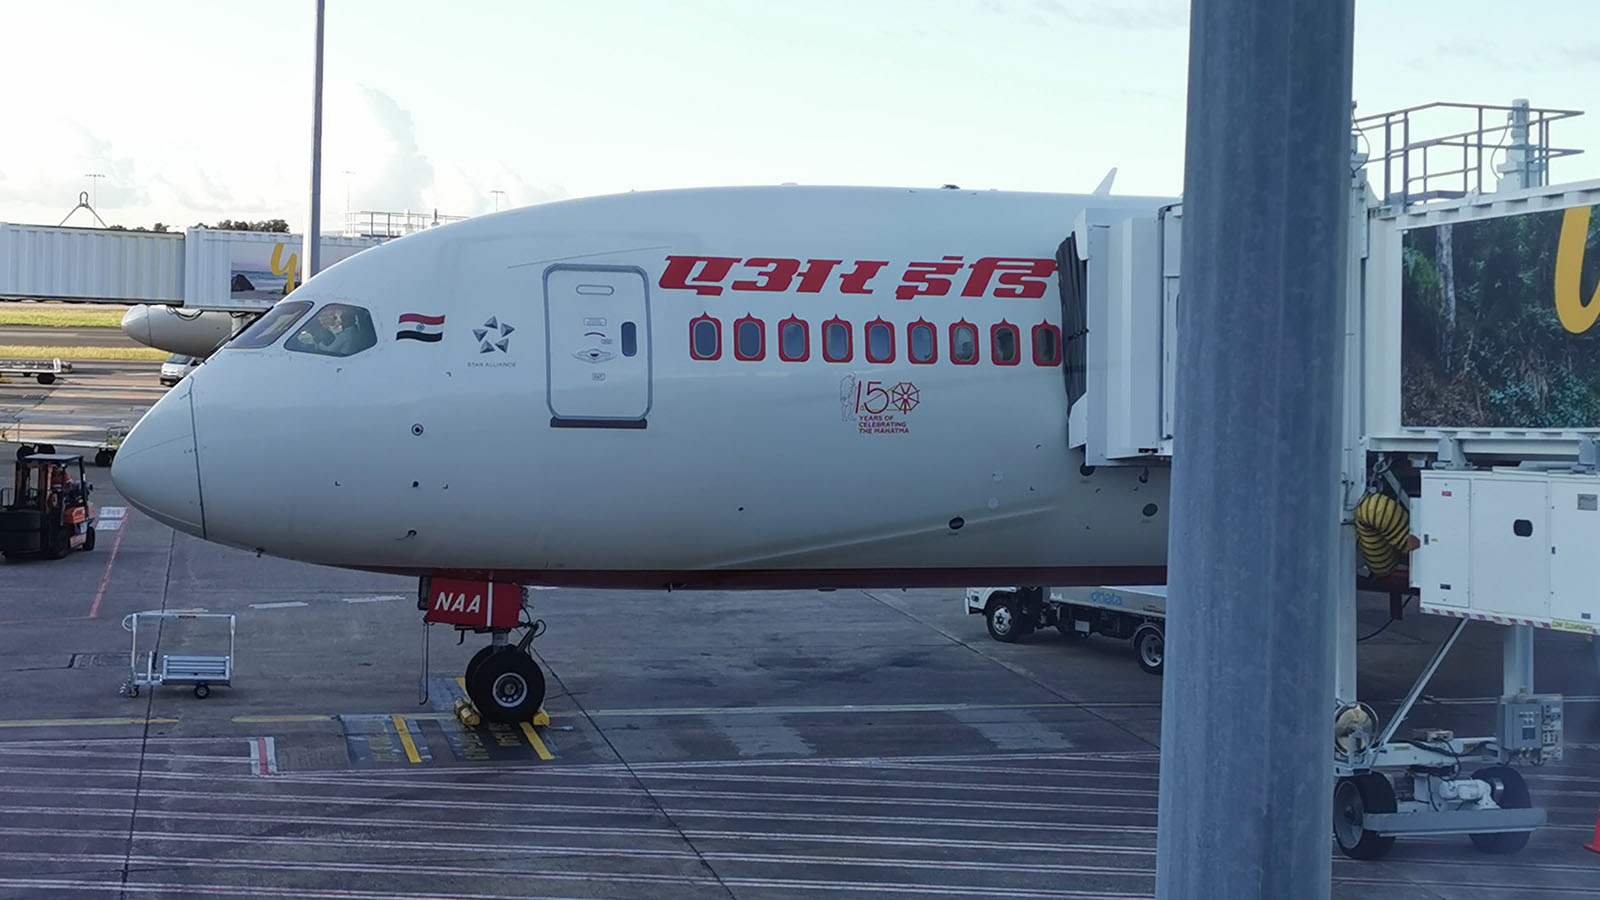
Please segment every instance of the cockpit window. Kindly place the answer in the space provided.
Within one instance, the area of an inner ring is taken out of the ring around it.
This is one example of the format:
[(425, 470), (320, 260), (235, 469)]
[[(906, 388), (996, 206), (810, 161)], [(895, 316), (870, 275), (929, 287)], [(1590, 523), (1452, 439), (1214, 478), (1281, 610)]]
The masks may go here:
[(376, 345), (376, 335), (370, 314), (364, 308), (348, 304), (330, 303), (320, 308), (312, 319), (297, 333), (286, 341), (285, 347), (290, 350), (339, 357), (348, 357)]
[(272, 344), (284, 335), (314, 305), (309, 301), (299, 300), (295, 301), (285, 300), (275, 305), (226, 345), (226, 349), (258, 349)]

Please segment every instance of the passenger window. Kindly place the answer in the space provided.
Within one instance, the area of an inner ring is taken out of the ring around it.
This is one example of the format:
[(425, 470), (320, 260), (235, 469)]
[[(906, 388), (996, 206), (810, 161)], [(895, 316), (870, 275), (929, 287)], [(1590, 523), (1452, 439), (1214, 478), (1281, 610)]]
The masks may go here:
[(284, 344), (288, 350), (338, 357), (347, 357), (368, 349), (376, 344), (376, 333), (369, 313), (364, 308), (348, 304), (332, 303), (320, 308), (312, 319), (296, 334)]
[(276, 304), (225, 346), (229, 349), (258, 349), (272, 344), (285, 335), (302, 316), (313, 307), (312, 302), (304, 300), (285, 300)]
[(746, 317), (735, 321), (735, 357), (742, 361), (761, 361), (765, 355), (765, 326), (762, 320), (751, 317)]
[(978, 362), (977, 332), (976, 326), (962, 321), (951, 326), (951, 357), (953, 362), (960, 365), (971, 365)]
[(801, 319), (791, 317), (780, 322), (780, 357), (783, 361), (792, 362), (806, 361), (809, 357), (809, 332), (808, 323)]
[(920, 320), (908, 326), (908, 357), (911, 362), (917, 364), (929, 364), (937, 361), (936, 335), (933, 324)]
[(841, 319), (833, 318), (823, 323), (823, 338), (824, 342), (823, 353), (826, 362), (849, 362), (853, 356), (853, 337), (849, 323)]
[(893, 329), (889, 323), (880, 319), (876, 319), (866, 325), (866, 354), (868, 362), (877, 363), (893, 363), (895, 356)]
[(1032, 331), (1034, 364), (1042, 366), (1058, 366), (1061, 361), (1061, 339), (1058, 327), (1047, 322), (1033, 327)]
[(721, 322), (717, 319), (706, 315), (691, 321), (691, 357), (697, 360), (712, 360), (719, 359), (721, 354)]
[(1019, 361), (1019, 351), (1020, 337), (1018, 328), (1014, 325), (1003, 322), (992, 327), (992, 358), (995, 365), (1017, 365)]

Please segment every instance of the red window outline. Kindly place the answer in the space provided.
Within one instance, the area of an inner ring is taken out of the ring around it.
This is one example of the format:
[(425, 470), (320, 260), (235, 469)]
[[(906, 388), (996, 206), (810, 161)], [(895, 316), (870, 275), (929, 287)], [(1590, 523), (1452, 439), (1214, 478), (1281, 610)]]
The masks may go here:
[[(957, 365), (977, 365), (981, 358), (981, 345), (977, 343), (978, 331), (976, 325), (967, 321), (963, 318), (950, 326), (949, 333), (951, 352), (950, 357), (952, 362)], [(956, 353), (957, 340), (956, 336), (958, 329), (967, 329), (971, 332), (973, 347), (973, 359), (965, 361), (961, 360)]]
[[(1063, 353), (1061, 339), (1061, 333), (1059, 327), (1047, 322), (1043, 322), (1031, 328), (1031, 341), (1033, 361), (1036, 366), (1053, 367), (1061, 365)], [(1049, 331), (1055, 334), (1056, 359), (1052, 362), (1042, 361), (1039, 352), (1038, 336), (1041, 331)]]
[[(893, 325), (880, 317), (872, 320), (864, 325), (864, 352), (868, 363), (878, 364), (892, 364), (895, 360), (896, 351)], [(886, 358), (874, 358), (872, 353), (870, 335), (873, 328), (881, 325), (887, 332), (889, 340), (889, 352)]]
[[(991, 327), (991, 357), (994, 365), (1011, 366), (1019, 365), (1021, 360), (1020, 343), (1020, 331), (1017, 326), (1002, 320), (1001, 322)], [(1001, 331), (1008, 331), (1013, 335), (1015, 356), (1009, 361), (1004, 361), (1001, 357), (998, 346), (998, 336)]]
[[(786, 362), (803, 362), (809, 360), (809, 324), (803, 319), (793, 315), (778, 322), (777, 338), (780, 359)], [(803, 340), (801, 353), (797, 356), (792, 357), (787, 354), (784, 332), (787, 327), (796, 324), (800, 327)]]
[[(766, 355), (765, 332), (765, 321), (748, 314), (733, 322), (734, 336), (734, 352), (735, 358), (741, 361), (763, 361)], [(741, 350), (740, 331), (742, 326), (747, 323), (752, 323), (757, 326), (759, 335), (759, 348), (755, 355), (744, 355)]]
[[(720, 320), (707, 314), (703, 314), (691, 320), (689, 324), (689, 346), (691, 358), (697, 360), (717, 360), (721, 358), (722, 352), (722, 328)], [(694, 337), (697, 325), (703, 322), (708, 322), (714, 326), (716, 333), (716, 342), (715, 351), (712, 355), (702, 356), (696, 350)]]
[[(836, 316), (823, 322), (821, 328), (822, 355), (825, 361), (833, 363), (847, 363), (853, 359), (853, 331), (851, 327), (851, 323)], [(828, 328), (835, 325), (842, 326), (846, 337), (845, 355), (841, 358), (835, 358), (829, 354), (828, 343)]]
[[(907, 358), (910, 363), (922, 365), (934, 364), (938, 361), (937, 328), (925, 319), (921, 318), (907, 325)], [(931, 356), (927, 359), (921, 360), (917, 359), (914, 350), (914, 335), (918, 328), (927, 330), (930, 342)]]

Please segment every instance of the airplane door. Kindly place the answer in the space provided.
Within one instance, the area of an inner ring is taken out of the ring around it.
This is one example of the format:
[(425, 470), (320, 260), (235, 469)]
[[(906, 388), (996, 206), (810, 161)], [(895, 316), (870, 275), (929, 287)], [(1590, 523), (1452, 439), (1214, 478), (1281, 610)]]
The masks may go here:
[(645, 272), (635, 267), (577, 266), (555, 265), (545, 271), (546, 346), (548, 365), (548, 405), (552, 415), (551, 427), (581, 427), (644, 428), (651, 403), (651, 374), (648, 296)]

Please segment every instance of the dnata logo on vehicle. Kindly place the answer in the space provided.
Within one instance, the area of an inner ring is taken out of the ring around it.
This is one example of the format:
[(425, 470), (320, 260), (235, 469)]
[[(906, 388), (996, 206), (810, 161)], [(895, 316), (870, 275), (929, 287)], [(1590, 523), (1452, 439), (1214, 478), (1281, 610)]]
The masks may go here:
[(442, 591), (437, 596), (433, 606), (434, 612), (456, 612), (477, 613), (482, 611), (483, 598), (481, 594), (473, 594), (469, 600), (467, 594)]

